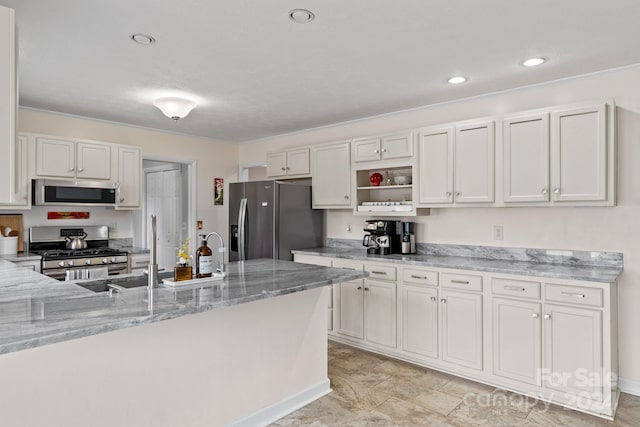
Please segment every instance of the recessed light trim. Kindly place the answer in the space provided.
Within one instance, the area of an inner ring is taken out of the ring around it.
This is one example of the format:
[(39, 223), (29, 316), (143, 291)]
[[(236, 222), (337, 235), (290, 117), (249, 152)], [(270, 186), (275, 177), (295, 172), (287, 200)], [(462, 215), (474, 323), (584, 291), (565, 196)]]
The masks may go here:
[(548, 61), (544, 58), (540, 57), (533, 57), (535, 58), (530, 58), (522, 62), (522, 65), (526, 67), (532, 67), (540, 65)]
[(448, 79), (447, 82), (451, 84), (459, 84), (463, 83), (467, 81), (467, 78), (463, 76), (455, 76)]
[(304, 9), (293, 9), (288, 12), (288, 15), (291, 20), (297, 23), (309, 23), (315, 19), (315, 15), (311, 11)]
[(130, 36), (130, 38), (135, 42), (139, 44), (146, 45), (150, 45), (155, 43), (156, 42), (155, 38), (149, 35), (144, 34), (140, 33), (137, 33)]

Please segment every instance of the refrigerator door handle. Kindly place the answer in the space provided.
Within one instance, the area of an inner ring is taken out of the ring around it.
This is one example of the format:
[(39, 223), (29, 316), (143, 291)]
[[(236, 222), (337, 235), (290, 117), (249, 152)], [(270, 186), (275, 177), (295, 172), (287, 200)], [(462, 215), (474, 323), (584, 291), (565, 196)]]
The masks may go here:
[(241, 200), (238, 219), (238, 246), (239, 258), (241, 261), (245, 260), (246, 256), (245, 241), (246, 243), (246, 219), (247, 199), (243, 197)]

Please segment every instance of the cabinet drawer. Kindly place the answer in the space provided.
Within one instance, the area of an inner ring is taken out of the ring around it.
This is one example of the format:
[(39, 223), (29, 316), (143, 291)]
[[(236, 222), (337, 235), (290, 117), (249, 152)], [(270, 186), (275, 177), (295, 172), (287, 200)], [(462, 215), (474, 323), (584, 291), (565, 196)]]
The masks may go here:
[(464, 290), (478, 291), (482, 291), (482, 277), (480, 276), (461, 274), (457, 274), (441, 273), (441, 286), (446, 288), (450, 288)]
[(369, 273), (369, 278), (374, 279), (394, 281), (396, 280), (396, 267), (392, 266), (388, 266), (374, 265), (365, 264), (365, 271)]
[(526, 281), (512, 279), (492, 278), (492, 293), (494, 294), (536, 299), (540, 299), (540, 291), (541, 287), (540, 282)]
[(404, 268), (403, 271), (403, 282), (436, 286), (438, 285), (438, 272), (416, 269)]
[(333, 263), (333, 267), (338, 268), (350, 269), (354, 270), (363, 271), (364, 269), (364, 263), (353, 260), (339, 259), (334, 259)]
[(574, 304), (601, 307), (603, 302), (603, 294), (602, 289), (560, 285), (556, 284), (545, 284), (545, 300)]

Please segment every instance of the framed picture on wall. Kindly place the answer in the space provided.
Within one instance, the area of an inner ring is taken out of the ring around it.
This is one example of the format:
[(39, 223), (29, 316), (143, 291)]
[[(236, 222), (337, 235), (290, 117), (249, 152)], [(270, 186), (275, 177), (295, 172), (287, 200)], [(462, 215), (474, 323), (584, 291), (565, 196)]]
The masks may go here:
[(223, 205), (224, 178), (214, 178), (214, 205)]

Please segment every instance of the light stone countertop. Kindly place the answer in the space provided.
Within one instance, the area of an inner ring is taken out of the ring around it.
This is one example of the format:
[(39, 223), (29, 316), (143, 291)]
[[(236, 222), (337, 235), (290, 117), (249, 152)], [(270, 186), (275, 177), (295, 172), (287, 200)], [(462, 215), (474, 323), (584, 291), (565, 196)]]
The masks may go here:
[(0, 255), (0, 260), (4, 260), (13, 262), (14, 261), (37, 261), (42, 259), (41, 255), (33, 253), (27, 252), (17, 252), (19, 253), (8, 255)]
[(364, 277), (367, 273), (350, 270), (323, 267), (276, 260), (263, 259), (231, 263), (227, 266), (227, 276), (224, 280), (193, 288), (175, 290), (161, 287), (149, 292), (146, 287), (128, 289), (110, 296), (105, 293), (95, 293), (70, 282), (61, 282), (28, 269), (18, 268), (8, 261), (0, 260), (0, 354), (7, 353), (178, 317), (182, 316), (311, 289)]
[(613, 283), (623, 271), (622, 267), (613, 267), (527, 262), (504, 259), (491, 259), (455, 256), (413, 255), (373, 255), (367, 254), (366, 249), (334, 247), (322, 247), (313, 249), (293, 250), (292, 254), (309, 255), (387, 263), (399, 263), (409, 265), (489, 272), (560, 279), (590, 281), (604, 283)]

